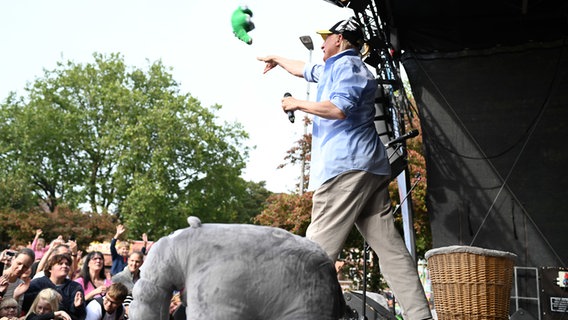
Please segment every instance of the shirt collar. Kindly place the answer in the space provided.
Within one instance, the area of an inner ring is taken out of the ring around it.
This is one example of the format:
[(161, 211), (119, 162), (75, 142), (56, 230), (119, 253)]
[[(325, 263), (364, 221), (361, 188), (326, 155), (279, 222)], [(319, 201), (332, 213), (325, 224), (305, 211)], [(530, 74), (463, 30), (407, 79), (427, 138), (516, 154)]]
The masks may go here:
[(345, 50), (338, 53), (330, 57), (326, 60), (326, 65), (334, 62), (344, 56), (357, 56), (358, 54), (356, 50), (354, 48), (350, 48), (350, 49)]

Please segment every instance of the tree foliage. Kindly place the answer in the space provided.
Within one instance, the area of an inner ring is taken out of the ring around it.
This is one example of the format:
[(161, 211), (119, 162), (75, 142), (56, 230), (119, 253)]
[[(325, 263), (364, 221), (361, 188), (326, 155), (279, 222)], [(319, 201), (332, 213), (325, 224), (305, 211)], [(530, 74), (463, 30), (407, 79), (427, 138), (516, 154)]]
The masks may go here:
[(31, 243), (38, 228), (43, 230), (42, 236), (48, 243), (59, 236), (62, 236), (66, 241), (71, 238), (75, 238), (80, 249), (83, 250), (93, 241), (103, 242), (109, 240), (115, 232), (116, 217), (106, 213), (100, 214), (86, 213), (78, 211), (74, 211), (64, 207), (58, 207), (54, 212), (46, 212), (40, 208), (36, 207), (28, 212), (21, 212), (11, 209), (6, 209), (0, 210), (0, 219), (1, 223), (0, 236), (0, 243), (4, 246), (19, 244), (24, 245)]
[(312, 205), (312, 192), (306, 192), (300, 195), (298, 194), (287, 194), (285, 193), (275, 194), (266, 199), (266, 205), (260, 214), (254, 218), (254, 222), (263, 225), (278, 227), (289, 231), (296, 234), (304, 236), (308, 225), (310, 221)]
[(15, 191), (11, 196), (0, 195), (0, 205), (25, 211), (38, 204), (52, 212), (63, 206), (73, 211), (82, 208), (94, 215), (113, 214), (116, 219), (127, 225), (129, 231), (136, 235), (145, 232), (154, 237), (162, 236), (178, 228), (187, 226), (186, 217), (194, 214), (206, 221), (224, 222), (250, 219), (250, 205), (243, 202), (253, 192), (261, 192), (262, 186), (249, 184), (240, 177), (250, 150), (242, 142), (249, 137), (239, 123), (220, 123), (215, 114), (222, 106), (216, 105), (206, 109), (189, 94), (180, 93), (179, 85), (160, 61), (149, 64), (147, 70), (127, 67), (119, 54), (104, 55), (95, 53), (93, 63), (58, 62), (56, 70), (45, 70), (43, 76), (26, 87), (27, 96), (18, 98), (12, 93), (0, 106), (0, 176), (7, 178), (0, 182), (0, 187)]

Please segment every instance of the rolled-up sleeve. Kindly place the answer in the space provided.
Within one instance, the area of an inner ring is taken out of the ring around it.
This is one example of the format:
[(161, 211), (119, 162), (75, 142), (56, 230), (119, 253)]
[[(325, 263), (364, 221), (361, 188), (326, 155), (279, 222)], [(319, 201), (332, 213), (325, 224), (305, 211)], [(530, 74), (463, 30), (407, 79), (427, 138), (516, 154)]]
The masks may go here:
[(318, 83), (319, 81), (320, 76), (323, 70), (323, 65), (319, 64), (313, 64), (307, 63), (304, 68), (304, 72), (303, 75), (305, 80), (309, 82)]

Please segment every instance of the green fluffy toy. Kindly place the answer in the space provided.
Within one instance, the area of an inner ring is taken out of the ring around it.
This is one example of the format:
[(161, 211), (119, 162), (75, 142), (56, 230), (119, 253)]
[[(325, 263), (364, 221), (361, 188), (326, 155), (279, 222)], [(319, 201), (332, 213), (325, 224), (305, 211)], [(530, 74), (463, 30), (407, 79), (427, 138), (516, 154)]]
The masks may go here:
[(252, 38), (247, 33), (255, 28), (254, 24), (251, 19), (253, 15), (252, 11), (246, 6), (240, 6), (233, 12), (231, 20), (232, 24), (233, 32), (237, 38), (248, 44), (252, 44)]

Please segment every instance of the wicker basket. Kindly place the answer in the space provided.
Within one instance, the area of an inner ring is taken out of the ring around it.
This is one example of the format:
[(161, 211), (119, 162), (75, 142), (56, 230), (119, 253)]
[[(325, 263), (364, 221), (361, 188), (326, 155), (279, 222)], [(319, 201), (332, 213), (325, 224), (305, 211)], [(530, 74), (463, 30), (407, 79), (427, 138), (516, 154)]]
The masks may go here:
[(431, 250), (426, 253), (434, 297), (435, 310), (439, 320), (464, 320), (468, 319), (477, 320), (509, 320), (509, 303), (512, 283), (514, 262), (516, 255), (511, 253), (468, 246), (450, 246)]

